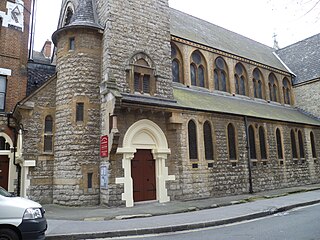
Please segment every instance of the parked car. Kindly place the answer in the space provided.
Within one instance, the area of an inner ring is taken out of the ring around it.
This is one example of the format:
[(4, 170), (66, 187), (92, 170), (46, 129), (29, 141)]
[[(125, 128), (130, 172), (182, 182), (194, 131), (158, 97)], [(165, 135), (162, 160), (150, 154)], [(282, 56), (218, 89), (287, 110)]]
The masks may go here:
[(45, 240), (45, 232), (47, 228), (47, 223), (46, 219), (44, 215), (45, 212), (41, 205), (33, 201), (23, 198), (14, 196), (1, 187), (0, 188), (0, 239), (9, 240)]

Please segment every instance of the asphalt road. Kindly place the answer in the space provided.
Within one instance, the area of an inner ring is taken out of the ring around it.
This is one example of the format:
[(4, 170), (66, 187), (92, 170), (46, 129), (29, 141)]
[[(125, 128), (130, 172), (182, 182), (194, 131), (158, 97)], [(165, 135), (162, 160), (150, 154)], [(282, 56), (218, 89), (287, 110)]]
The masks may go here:
[(148, 240), (320, 240), (320, 204), (310, 206), (293, 210), (279, 214), (264, 218), (235, 224), (211, 228), (185, 232), (181, 232), (169, 234), (165, 234), (149, 236), (128, 237), (122, 238), (112, 238), (112, 240), (120, 239), (133, 240), (141, 239)]

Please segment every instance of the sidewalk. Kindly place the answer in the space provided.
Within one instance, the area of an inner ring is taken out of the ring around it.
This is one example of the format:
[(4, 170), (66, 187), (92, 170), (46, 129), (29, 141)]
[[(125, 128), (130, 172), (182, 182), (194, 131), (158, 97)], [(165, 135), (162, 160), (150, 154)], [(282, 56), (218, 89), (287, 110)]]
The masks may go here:
[(288, 210), (297, 207), (320, 203), (320, 184), (289, 188), (244, 195), (188, 201), (175, 201), (163, 204), (155, 202), (146, 203), (137, 205), (132, 208), (107, 208), (100, 206), (97, 207), (75, 208), (62, 207), (54, 205), (45, 205), (46, 215), (48, 222), (47, 239), (85, 239), (102, 238), (118, 236), (138, 235), (150, 233), (159, 233), (179, 231), (214, 226), (257, 218)]

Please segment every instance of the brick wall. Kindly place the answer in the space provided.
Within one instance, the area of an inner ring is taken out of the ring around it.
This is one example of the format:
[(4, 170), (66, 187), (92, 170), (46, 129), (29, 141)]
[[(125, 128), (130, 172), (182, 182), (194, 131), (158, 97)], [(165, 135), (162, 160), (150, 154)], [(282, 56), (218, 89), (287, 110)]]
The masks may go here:
[[(5, 27), (1, 26), (0, 35), (0, 68), (6, 68), (12, 70), (12, 75), (7, 77), (7, 84), (6, 107), (6, 112), (12, 111), (17, 102), (21, 100), (26, 95), (27, 73), (28, 46), (30, 14), (26, 11), (24, 11), (24, 30), (23, 32), (12, 27)], [(1, 1), (0, 6), (0, 11), (7, 12), (6, 5), (7, 1)], [(29, 10), (31, 9), (31, 0), (24, 0), (25, 8)]]

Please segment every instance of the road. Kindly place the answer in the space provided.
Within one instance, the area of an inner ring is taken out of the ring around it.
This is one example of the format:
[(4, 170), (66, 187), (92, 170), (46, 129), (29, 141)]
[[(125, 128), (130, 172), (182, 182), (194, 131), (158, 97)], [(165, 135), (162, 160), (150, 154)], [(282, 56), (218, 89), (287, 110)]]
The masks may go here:
[(319, 204), (301, 208), (264, 218), (235, 224), (205, 229), (167, 234), (132, 237), (116, 238), (112, 238), (112, 240), (120, 239), (131, 240), (137, 240), (141, 239), (148, 240), (224, 240), (320, 240), (320, 204)]

